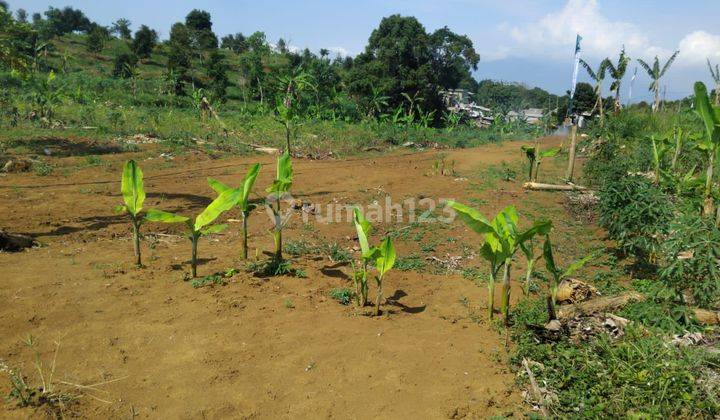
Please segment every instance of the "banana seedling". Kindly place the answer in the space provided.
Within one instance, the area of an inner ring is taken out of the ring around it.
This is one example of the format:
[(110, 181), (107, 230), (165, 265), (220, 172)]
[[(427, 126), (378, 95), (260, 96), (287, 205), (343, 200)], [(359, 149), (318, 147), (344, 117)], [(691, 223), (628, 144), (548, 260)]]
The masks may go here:
[[(251, 166), (241, 184), (242, 193), (239, 198), (236, 204), (242, 215), (242, 235), (243, 239), (242, 246), (242, 258), (247, 260), (248, 252), (248, 218), (252, 210), (256, 208), (256, 205), (249, 202), (249, 195), (260, 170), (261, 165), (259, 163)], [(219, 194), (232, 189), (232, 188), (212, 178), (208, 178), (208, 182), (212, 189)]]
[(522, 145), (521, 148), (529, 162), (529, 181), (536, 182), (538, 176), (539, 168), (543, 158), (555, 157), (562, 149), (559, 147), (552, 148), (545, 150), (540, 150), (540, 146), (539, 141), (536, 141), (535, 146)]
[(390, 238), (386, 238), (379, 247), (370, 247), (368, 237), (372, 227), (362, 213), (359, 208), (354, 208), (354, 222), (356, 229), (361, 250), (361, 267), (358, 271), (353, 262), (353, 277), (355, 284), (356, 298), (356, 302), (359, 307), (363, 307), (367, 304), (368, 292), (368, 267), (370, 263), (374, 262), (379, 274), (376, 276), (377, 290), (376, 309), (375, 313), (379, 316), (382, 296), (382, 282), (385, 275), (394, 265), (396, 258), (396, 253), (392, 242)]
[(532, 227), (522, 232), (518, 231), (518, 215), (514, 206), (508, 206), (496, 215), (490, 223), (478, 210), (453, 201), (448, 201), (444, 204), (455, 210), (460, 218), (466, 225), (477, 233), (484, 235), (484, 242), (480, 249), (480, 256), (490, 263), (490, 274), (488, 284), (488, 317), (492, 319), (494, 311), (494, 288), (500, 269), (504, 268), (503, 279), (503, 291), (500, 309), (504, 316), (506, 326), (509, 320), (510, 280), (512, 258), (520, 246), (538, 234), (545, 235), (551, 230), (552, 222), (545, 220), (535, 221)]
[[(273, 214), (274, 225), (272, 229), (272, 234), (274, 239), (275, 247), (274, 259), (277, 264), (283, 262), (282, 251), (282, 231), (287, 220), (282, 218), (280, 205), (283, 195), (287, 194), (292, 185), (293, 177), (293, 172), (290, 154), (286, 150), (283, 155), (279, 157), (277, 163), (276, 178), (271, 186), (266, 190), (270, 195), (267, 205), (271, 210)], [(276, 202), (274, 207), (272, 201)]]
[(143, 221), (142, 214), (142, 207), (146, 196), (143, 186), (143, 174), (141, 170), (134, 160), (129, 160), (124, 165), (121, 182), (121, 191), (125, 204), (116, 207), (117, 213), (127, 213), (130, 217), (133, 229), (134, 249), (136, 262), (136, 266), (141, 267), (140, 228)]
[(550, 285), (550, 302), (552, 305), (554, 314), (554, 306), (556, 303), (558, 288), (562, 280), (570, 276), (586, 264), (596, 256), (591, 254), (570, 264), (566, 270), (563, 270), (557, 266), (554, 260), (551, 241), (547, 234), (543, 247), (543, 257), (545, 261), (546, 267), (552, 276), (552, 282)]
[(159, 210), (151, 209), (147, 211), (146, 218), (148, 221), (168, 223), (184, 223), (189, 231), (187, 236), (192, 245), (191, 264), (193, 278), (197, 277), (197, 248), (200, 237), (221, 232), (228, 227), (224, 224), (211, 225), (222, 213), (229, 210), (235, 206), (243, 192), (241, 188), (224, 191), (214, 200), (196, 217), (194, 221), (187, 217)]
[(535, 255), (535, 249), (534, 238), (533, 238), (524, 243), (520, 244), (520, 248), (522, 252), (526, 258), (526, 268), (525, 281), (523, 285), (523, 292), (525, 296), (529, 296), (531, 284), (533, 269), (538, 260), (542, 258), (542, 255)]

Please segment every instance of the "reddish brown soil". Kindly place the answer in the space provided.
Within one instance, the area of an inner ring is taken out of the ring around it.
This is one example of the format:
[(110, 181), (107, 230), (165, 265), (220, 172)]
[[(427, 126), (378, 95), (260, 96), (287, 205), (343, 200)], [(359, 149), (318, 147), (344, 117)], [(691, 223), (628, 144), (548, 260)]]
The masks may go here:
[[(98, 418), (138, 416), (142, 418), (404, 418), (483, 417), (526, 413), (506, 360), (505, 340), (484, 319), (485, 289), (458, 274), (433, 274), (430, 266), (423, 272), (393, 270), (386, 278), (385, 295), (391, 297), (381, 317), (372, 317), (327, 297), (333, 288), (350, 286), (350, 266), (334, 264), (325, 254), (304, 255), (293, 258), (293, 266), (307, 272), (307, 278), (288, 277), (258, 278), (242, 270), (224, 285), (195, 289), (185, 279), (190, 242), (177, 236), (180, 226), (144, 225), (144, 233), (151, 234), (143, 244), (145, 268), (134, 269), (128, 219), (113, 214), (113, 207), (121, 203), (119, 177), (122, 161), (135, 156), (145, 172), (146, 206), (193, 215), (203, 208), (213, 195), (205, 180), (209, 176), (236, 184), (252, 161), (265, 163), (254, 190), (261, 193), (274, 176), (273, 156), (210, 159), (203, 155), (176, 157), (170, 164), (159, 158), (145, 160), (154, 152), (103, 155), (104, 167), (84, 167), (80, 157), (55, 157), (57, 175), (11, 174), (0, 177), (0, 228), (35, 236), (44, 246), (17, 253), (0, 253), (0, 363), (22, 371), (32, 385), (38, 383), (30, 352), (22, 342), (30, 334), (38, 340), (41, 358), (50, 364), (55, 341), (60, 341), (55, 378), (76, 384), (104, 384), (85, 391), (66, 413)], [(482, 212), (489, 215), (509, 204), (517, 204), (522, 214), (564, 219), (560, 194), (522, 191), (520, 142), (510, 142), (473, 149), (447, 152), (446, 161), (456, 160), (457, 177), (431, 174), (439, 152), (400, 153), (338, 161), (295, 161), (294, 195), (316, 204), (383, 202), (386, 192), (397, 202), (413, 197), (482, 199)], [(422, 244), (434, 241), (436, 257), (474, 252), (480, 239), (457, 222), (448, 227), (427, 227), (421, 240), (413, 234), (395, 239), (399, 255), (422, 254)], [(233, 222), (227, 232), (200, 241), (200, 276), (234, 267), (241, 268), (239, 224)], [(285, 241), (334, 242), (351, 251), (356, 244), (350, 223), (303, 223), (296, 214), (285, 234)], [(250, 216), (252, 260), (273, 248), (265, 211)], [(499, 181), (483, 190), (482, 168), (507, 160), (517, 171), (518, 182)], [(0, 417), (22, 418), (45, 413), (43, 409), (15, 408), (12, 401), (0, 408)], [(383, 233), (405, 225), (380, 224), (372, 239), (376, 243)], [(461, 259), (461, 266), (486, 268), (476, 257)], [(559, 164), (544, 163), (549, 177), (560, 172)], [(9, 382), (2, 373), (0, 393), (9, 393)], [(557, 221), (560, 230), (574, 229), (572, 222)], [(239, 218), (233, 211), (222, 218)]]

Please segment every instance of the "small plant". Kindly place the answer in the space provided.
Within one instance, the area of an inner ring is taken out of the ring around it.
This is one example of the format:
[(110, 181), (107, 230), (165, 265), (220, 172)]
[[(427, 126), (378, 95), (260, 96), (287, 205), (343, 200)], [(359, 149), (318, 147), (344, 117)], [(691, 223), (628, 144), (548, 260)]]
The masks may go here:
[(509, 206), (496, 215), (494, 219), (490, 222), (477, 210), (453, 201), (448, 201), (444, 204), (450, 207), (456, 211), (463, 222), (476, 233), (484, 235), (484, 242), (480, 250), (480, 255), (490, 263), (490, 274), (488, 284), (488, 317), (492, 319), (494, 311), (494, 293), (495, 283), (501, 269), (504, 269), (503, 280), (503, 291), (501, 303), (501, 312), (503, 313), (506, 325), (509, 323), (510, 280), (511, 260), (520, 245), (533, 238), (536, 234), (545, 235), (551, 230), (552, 222), (545, 220), (535, 221), (532, 227), (522, 232), (518, 229), (518, 215), (514, 206)]
[[(242, 193), (240, 196), (236, 205), (240, 211), (242, 216), (242, 235), (243, 239), (242, 246), (242, 258), (247, 260), (248, 252), (248, 245), (247, 241), (248, 237), (248, 218), (251, 212), (256, 206), (249, 202), (249, 195), (260, 170), (260, 164), (254, 164), (249, 169), (241, 184)], [(219, 194), (232, 189), (231, 188), (212, 178), (208, 178), (208, 181), (211, 187)]]
[(550, 296), (553, 307), (556, 303), (556, 300), (558, 288), (563, 279), (567, 278), (586, 264), (596, 256), (592, 254), (588, 255), (583, 258), (572, 263), (564, 271), (556, 265), (552, 250), (552, 245), (549, 236), (546, 237), (543, 247), (543, 257), (545, 261), (547, 270), (549, 271), (552, 276), (552, 282), (550, 286)]
[(531, 239), (526, 242), (520, 245), (520, 249), (526, 258), (526, 270), (525, 281), (523, 285), (523, 292), (525, 296), (528, 296), (530, 292), (533, 271), (535, 264), (542, 256), (542, 255), (535, 256), (534, 245), (534, 241), (535, 240)]
[(121, 190), (125, 204), (115, 208), (118, 213), (127, 213), (130, 217), (133, 229), (134, 250), (137, 267), (142, 267), (140, 241), (140, 227), (143, 221), (141, 216), (142, 208), (146, 196), (143, 186), (143, 174), (141, 170), (134, 160), (129, 160), (124, 165), (121, 183)]
[(358, 207), (354, 208), (354, 221), (361, 249), (361, 268), (357, 269), (353, 261), (353, 277), (356, 291), (356, 298), (358, 306), (362, 307), (367, 304), (368, 288), (368, 267), (371, 262), (374, 262), (378, 271), (376, 278), (377, 288), (376, 308), (375, 312), (376, 316), (380, 314), (380, 310), (382, 295), (382, 282), (385, 275), (393, 266), (396, 260), (396, 254), (391, 238), (387, 237), (383, 240), (379, 247), (370, 247), (368, 237), (371, 230), (371, 226)]
[[(279, 157), (277, 163), (276, 178), (272, 185), (265, 190), (270, 194), (269, 199), (271, 202), (267, 203), (267, 207), (273, 212), (274, 225), (272, 231), (275, 247), (274, 260), (278, 263), (282, 262), (283, 258), (282, 253), (282, 231), (288, 219), (283, 220), (280, 203), (284, 195), (286, 195), (292, 186), (293, 176), (293, 172), (290, 154), (286, 151), (283, 155)], [(276, 202), (274, 207), (272, 201)]]
[(714, 212), (713, 189), (713, 176), (715, 168), (715, 163), (720, 145), (720, 107), (713, 106), (710, 102), (706, 86), (701, 82), (696, 82), (694, 86), (695, 96), (695, 109), (702, 119), (706, 131), (706, 135), (698, 147), (705, 152), (707, 156), (706, 182), (704, 196), (703, 214), (710, 217)]
[(346, 288), (335, 288), (330, 291), (329, 297), (337, 301), (343, 305), (347, 305), (351, 302), (353, 295), (352, 289)]
[(234, 207), (243, 191), (239, 188), (224, 191), (212, 202), (195, 218), (194, 222), (187, 217), (182, 216), (159, 210), (151, 209), (147, 211), (146, 219), (153, 222), (174, 223), (185, 223), (189, 231), (188, 238), (191, 242), (192, 248), (191, 260), (192, 276), (193, 278), (197, 277), (197, 248), (200, 237), (207, 235), (221, 232), (228, 227), (224, 224), (211, 225), (223, 212), (230, 210)]
[(562, 150), (560, 147), (551, 148), (546, 150), (541, 150), (539, 140), (536, 140), (535, 146), (529, 146), (523, 145), (521, 148), (529, 162), (529, 173), (528, 180), (532, 182), (536, 182), (538, 177), (539, 168), (543, 158), (554, 157)]

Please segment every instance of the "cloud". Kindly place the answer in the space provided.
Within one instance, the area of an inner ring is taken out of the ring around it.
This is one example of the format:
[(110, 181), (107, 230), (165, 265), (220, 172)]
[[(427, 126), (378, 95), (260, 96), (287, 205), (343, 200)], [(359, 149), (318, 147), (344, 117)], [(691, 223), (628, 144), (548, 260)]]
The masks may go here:
[(348, 50), (342, 47), (329, 47), (331, 48), (327, 48), (330, 52), (337, 56), (344, 57), (348, 56), (349, 54)]
[(716, 61), (720, 60), (720, 36), (711, 34), (702, 30), (698, 30), (690, 33), (681, 40), (678, 48), (681, 52), (678, 58), (678, 62), (684, 65), (693, 65), (704, 64), (708, 58), (712, 61)]
[(603, 15), (597, 0), (569, 0), (561, 10), (547, 14), (539, 20), (522, 27), (505, 25), (501, 27), (518, 45), (523, 54), (533, 54), (549, 56), (557, 58), (567, 58), (573, 51), (576, 34), (581, 34), (584, 57), (599, 58), (617, 55), (623, 46), (631, 56), (650, 57), (655, 55), (666, 56), (672, 51), (652, 44), (649, 37), (634, 24), (623, 21), (611, 20)]

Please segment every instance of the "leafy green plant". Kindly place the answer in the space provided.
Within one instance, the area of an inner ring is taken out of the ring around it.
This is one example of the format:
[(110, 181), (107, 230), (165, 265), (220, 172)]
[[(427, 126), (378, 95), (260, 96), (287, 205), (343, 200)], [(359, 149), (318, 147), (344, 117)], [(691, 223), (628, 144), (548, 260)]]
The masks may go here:
[(556, 156), (562, 149), (559, 147), (552, 148), (545, 150), (541, 150), (539, 140), (535, 142), (535, 146), (522, 145), (521, 148), (529, 162), (529, 171), (528, 180), (535, 183), (537, 180), (539, 169), (542, 159)]
[(224, 224), (212, 224), (222, 213), (231, 209), (235, 206), (243, 192), (240, 188), (224, 191), (214, 200), (192, 221), (190, 218), (159, 210), (149, 209), (146, 215), (146, 219), (153, 222), (172, 223), (184, 223), (189, 231), (187, 237), (191, 241), (192, 251), (191, 258), (192, 278), (197, 277), (197, 248), (200, 237), (207, 235), (221, 232), (228, 227)]
[(713, 106), (710, 102), (706, 86), (701, 82), (696, 82), (694, 86), (695, 98), (695, 110), (700, 116), (704, 124), (706, 135), (698, 147), (705, 152), (707, 156), (706, 182), (704, 196), (703, 215), (712, 215), (714, 212), (713, 189), (713, 177), (715, 164), (720, 144), (720, 107)]
[(380, 314), (380, 310), (382, 295), (382, 282), (386, 273), (394, 266), (396, 259), (396, 253), (392, 241), (390, 237), (386, 237), (378, 247), (370, 247), (368, 237), (371, 230), (371, 226), (358, 207), (354, 208), (354, 222), (361, 249), (361, 266), (358, 270), (353, 261), (353, 276), (356, 292), (356, 300), (359, 307), (367, 305), (368, 287), (368, 265), (374, 261), (378, 274), (375, 278), (377, 285), (377, 295), (375, 312), (376, 316)]
[(118, 213), (127, 213), (130, 217), (133, 229), (134, 250), (136, 262), (136, 266), (142, 266), (140, 242), (140, 227), (143, 221), (141, 214), (144, 201), (146, 196), (143, 185), (143, 172), (134, 160), (129, 160), (124, 165), (121, 183), (121, 191), (125, 204), (115, 208)]
[(283, 220), (280, 203), (284, 195), (288, 193), (292, 185), (293, 177), (293, 172), (291, 159), (288, 150), (279, 157), (277, 162), (276, 177), (273, 183), (266, 191), (270, 194), (269, 199), (275, 202), (274, 207), (271, 201), (267, 205), (271, 210), (273, 214), (274, 224), (272, 231), (275, 247), (274, 260), (279, 263), (283, 260), (282, 251), (282, 231), (288, 219)]
[(329, 297), (337, 301), (343, 305), (347, 305), (351, 302), (353, 295), (352, 290), (347, 288), (334, 288), (329, 292)]
[(532, 238), (524, 243), (520, 244), (520, 248), (526, 259), (526, 269), (525, 280), (523, 286), (523, 292), (525, 296), (528, 296), (530, 292), (533, 272), (535, 264), (543, 256), (539, 255), (535, 256), (534, 245), (534, 241)]
[[(262, 166), (258, 163), (251, 166), (248, 171), (239, 188), (243, 191), (236, 204), (242, 215), (242, 258), (247, 260), (248, 252), (248, 218), (251, 212), (256, 206), (249, 202), (249, 196), (255, 181)], [(209, 185), (219, 194), (232, 189), (230, 187), (212, 178), (208, 178)]]
[(448, 201), (444, 204), (455, 210), (462, 221), (475, 232), (484, 236), (484, 242), (480, 249), (480, 256), (490, 263), (490, 274), (488, 282), (488, 317), (492, 319), (494, 311), (494, 288), (500, 269), (504, 268), (503, 279), (503, 291), (501, 303), (501, 311), (505, 317), (506, 326), (509, 321), (510, 282), (512, 258), (520, 246), (538, 234), (546, 235), (552, 227), (552, 222), (545, 220), (535, 221), (531, 228), (521, 232), (518, 227), (518, 215), (514, 206), (509, 206), (499, 212), (490, 223), (479, 211), (454, 201)]
[(543, 257), (548, 271), (552, 277), (552, 282), (550, 285), (550, 295), (552, 304), (555, 306), (558, 288), (563, 279), (567, 278), (585, 265), (596, 256), (593, 254), (588, 255), (583, 258), (572, 263), (564, 270), (558, 267), (554, 259), (551, 241), (549, 235), (547, 235), (543, 247)]

